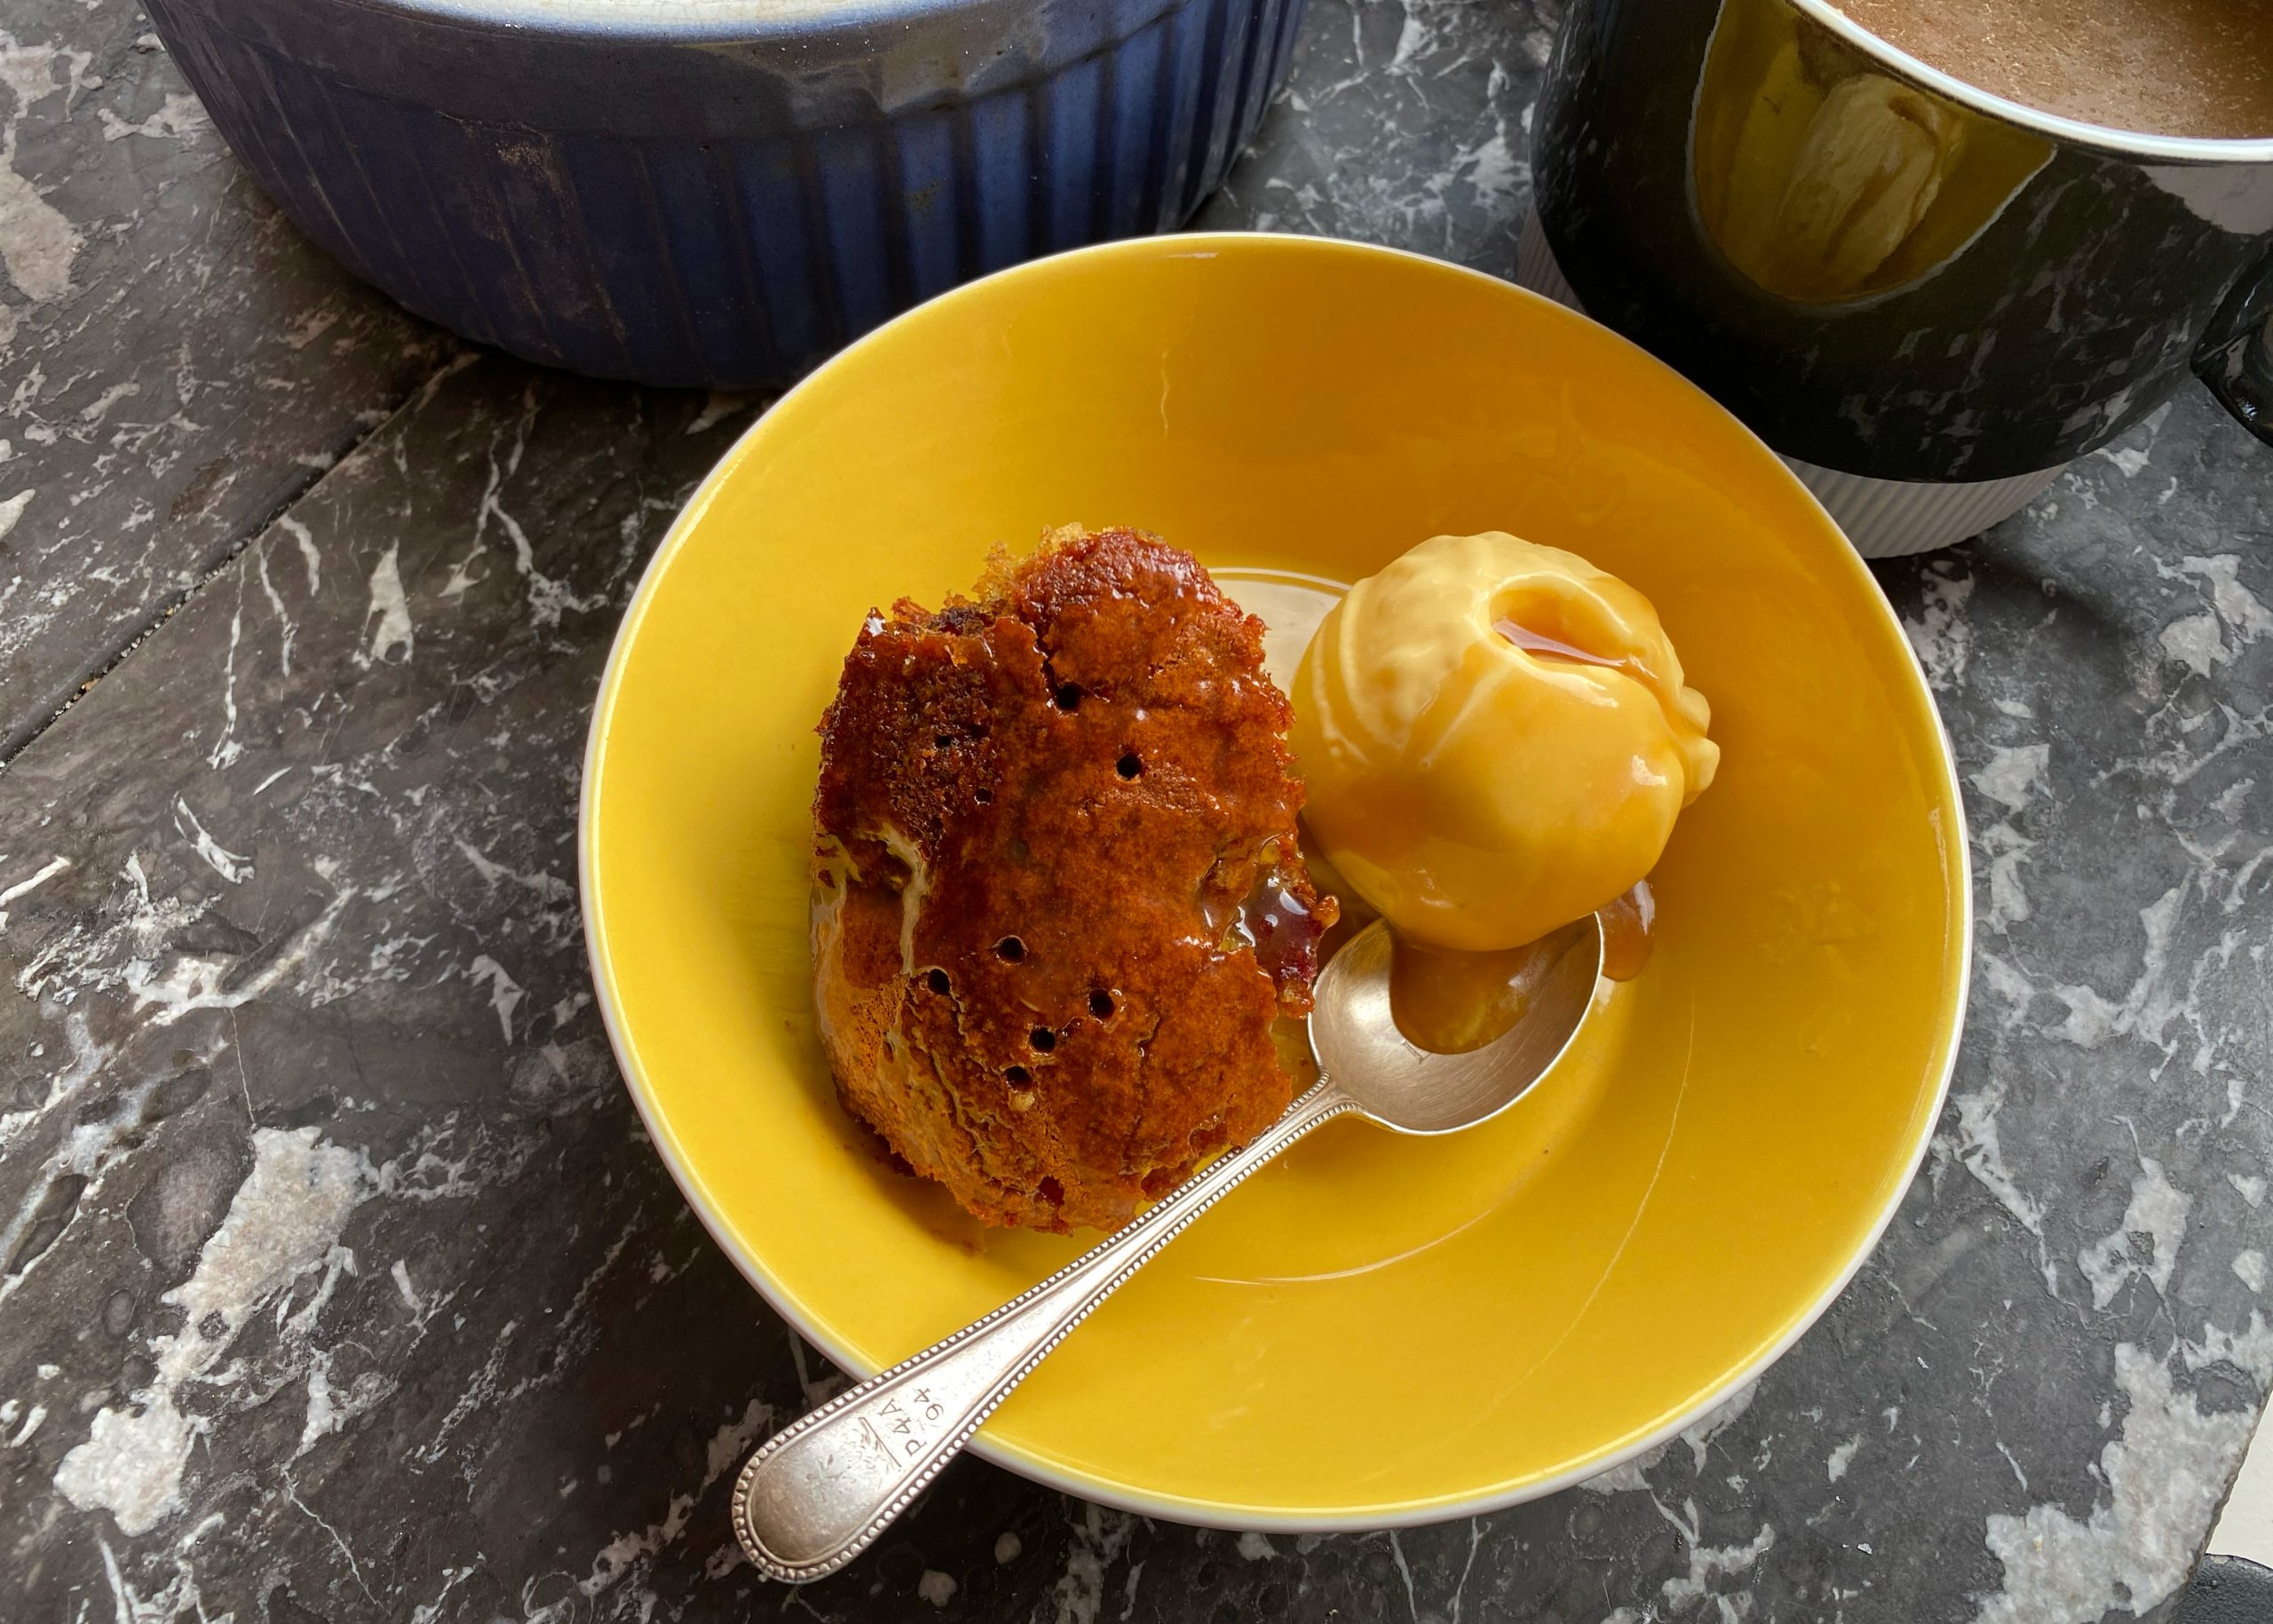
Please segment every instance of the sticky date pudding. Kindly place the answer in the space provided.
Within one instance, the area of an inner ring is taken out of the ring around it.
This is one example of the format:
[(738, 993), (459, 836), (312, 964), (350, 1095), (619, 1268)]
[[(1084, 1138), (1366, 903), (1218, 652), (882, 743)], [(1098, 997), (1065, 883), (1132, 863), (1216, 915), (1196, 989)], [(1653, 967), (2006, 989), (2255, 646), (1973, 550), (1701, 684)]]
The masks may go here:
[(1263, 669), (1262, 624), (1228, 600), (1192, 556), (1136, 531), (1066, 528), (1021, 560), (998, 550), (972, 596), (931, 612), (906, 598), (866, 620), (821, 724), (822, 764), (814, 808), (812, 939), (820, 1030), (843, 1105), (915, 1172), (941, 1182), (967, 1210), (988, 1223), (1055, 1230), (1117, 1227), (1216, 1153), (1247, 1142), (1284, 1112), (1293, 1084), (1272, 1039), (1275, 1021), (1307, 1013), (1319, 942), (1337, 906), (1314, 889), (1296, 840), (1303, 791), (1287, 753), (1289, 704)]

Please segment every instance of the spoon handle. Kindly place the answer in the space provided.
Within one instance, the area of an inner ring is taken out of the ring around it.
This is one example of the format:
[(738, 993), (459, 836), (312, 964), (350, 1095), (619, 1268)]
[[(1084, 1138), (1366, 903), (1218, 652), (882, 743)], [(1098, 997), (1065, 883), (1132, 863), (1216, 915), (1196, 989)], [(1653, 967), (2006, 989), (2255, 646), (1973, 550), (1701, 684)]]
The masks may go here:
[(1358, 1107), (1330, 1082), (1322, 1079), (1247, 1147), (1220, 1158), (1121, 1230), (1019, 1297), (900, 1364), (851, 1388), (773, 1437), (753, 1455), (740, 1475), (732, 1503), (734, 1529), (752, 1564), (772, 1578), (799, 1583), (835, 1573), (866, 1549), (960, 1450), (1011, 1390), (1102, 1301), (1231, 1189), (1319, 1124)]

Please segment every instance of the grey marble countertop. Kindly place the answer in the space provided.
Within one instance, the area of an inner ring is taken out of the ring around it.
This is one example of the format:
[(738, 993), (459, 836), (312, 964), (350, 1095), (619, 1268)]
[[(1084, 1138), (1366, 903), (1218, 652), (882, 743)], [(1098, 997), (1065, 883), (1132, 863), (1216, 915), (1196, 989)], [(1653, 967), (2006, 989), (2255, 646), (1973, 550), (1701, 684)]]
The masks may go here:
[[(1597, 1483), (1505, 1513), (1395, 1534), (1302, 1539), (1183, 1529), (1073, 1502), (974, 1461), (955, 1466), (869, 1560), (799, 1592), (758, 1581), (727, 1535), (726, 1474), (744, 1446), (836, 1387), (711, 1247), (641, 1137), (590, 1002), (574, 895), (574, 796), (585, 716), (621, 605), (675, 506), (760, 404), (600, 386), (461, 348), (345, 278), (249, 187), (140, 17), (118, 0), (19, 0), (0, 35), (0, 1617), (79, 1621), (823, 1619), (1196, 1620), (2075, 1621), (2166, 1616), (2225, 1493), (2267, 1394), (2273, 851), (2273, 465), (2193, 392), (2067, 474), (2027, 513), (1959, 551), (1878, 569), (1935, 683), (1966, 778), (1983, 915), (1965, 1054), (1927, 1166), (1863, 1273), (1792, 1354), (1707, 1423)], [(1203, 221), (1385, 240), (1509, 274), (1529, 188), (1525, 131), (1553, 17), (1528, 0), (1315, 0), (1291, 89)]]

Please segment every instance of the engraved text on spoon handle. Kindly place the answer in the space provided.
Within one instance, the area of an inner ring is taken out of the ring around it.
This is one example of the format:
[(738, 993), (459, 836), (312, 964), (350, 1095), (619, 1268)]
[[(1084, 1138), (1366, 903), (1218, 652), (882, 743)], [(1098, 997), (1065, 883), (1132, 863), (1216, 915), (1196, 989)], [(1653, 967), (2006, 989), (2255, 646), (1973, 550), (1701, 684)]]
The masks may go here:
[(1296, 1100), (1281, 1118), (1244, 1150), (1221, 1158), (1118, 1232), (1005, 1306), (906, 1361), (849, 1390), (769, 1440), (746, 1465), (736, 1485), (733, 1514), (737, 1534), (755, 1565), (774, 1578), (798, 1582), (833, 1573), (865, 1549), (939, 1473), (1015, 1385), (1105, 1297), (1232, 1188), (1319, 1124), (1358, 1107), (1324, 1080)]

